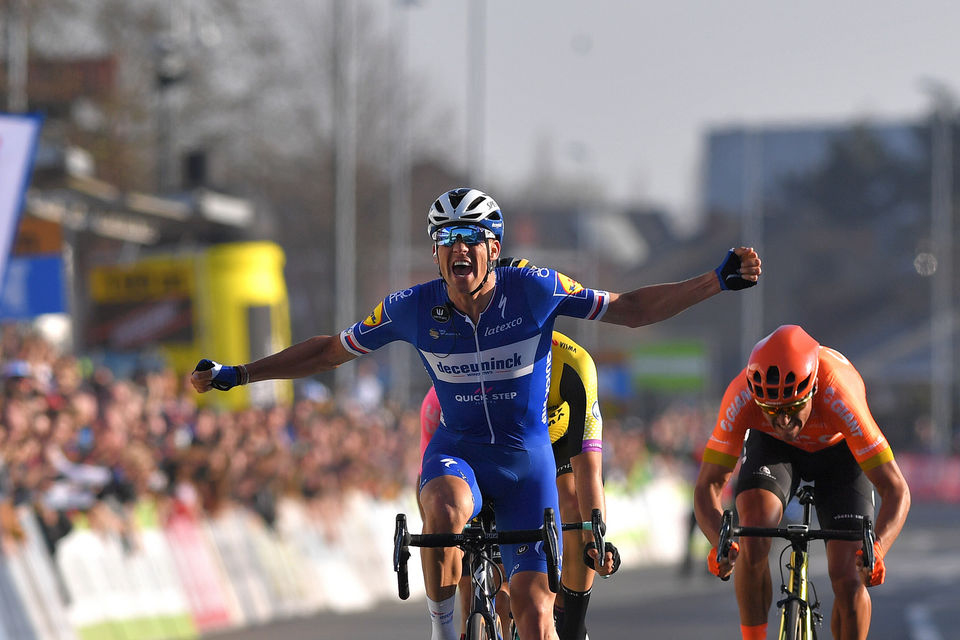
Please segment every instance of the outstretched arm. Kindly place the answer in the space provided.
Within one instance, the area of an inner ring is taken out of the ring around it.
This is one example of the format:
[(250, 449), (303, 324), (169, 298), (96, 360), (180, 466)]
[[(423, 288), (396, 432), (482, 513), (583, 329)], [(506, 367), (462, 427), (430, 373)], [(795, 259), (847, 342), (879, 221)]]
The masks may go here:
[(737, 289), (752, 286), (757, 282), (761, 273), (761, 261), (755, 249), (746, 247), (739, 247), (732, 250), (717, 269), (680, 282), (650, 285), (625, 293), (611, 293), (607, 310), (601, 320), (606, 322), (633, 327), (648, 325), (667, 319), (696, 304), (726, 289)]
[[(244, 383), (275, 379), (291, 379), (305, 377), (332, 369), (357, 357), (343, 347), (338, 336), (324, 336), (313, 337), (289, 347), (281, 351), (243, 366), (246, 372), (245, 379), (238, 381)], [(211, 389), (215, 369), (195, 370), (191, 376), (191, 383), (198, 392), (203, 393)]]

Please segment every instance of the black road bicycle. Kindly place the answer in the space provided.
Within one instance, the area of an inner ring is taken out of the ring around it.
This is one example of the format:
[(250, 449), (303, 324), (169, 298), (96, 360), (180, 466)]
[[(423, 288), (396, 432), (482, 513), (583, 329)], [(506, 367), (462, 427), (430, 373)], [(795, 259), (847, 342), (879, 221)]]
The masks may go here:
[[(495, 598), (505, 578), (498, 550), (499, 544), (542, 543), (547, 558), (549, 587), (555, 594), (559, 588), (559, 546), (555, 515), (552, 507), (544, 510), (544, 525), (541, 529), (497, 531), (491, 518), (481, 518), (475, 523), (470, 523), (460, 534), (409, 534), (405, 514), (397, 514), (394, 541), (394, 570), (397, 574), (399, 597), (404, 600), (409, 597), (409, 585), (407, 565), (410, 555), (409, 547), (460, 547), (464, 552), (466, 565), (470, 572), (473, 591), (467, 622), (466, 640), (503, 640), (502, 632), (495, 608)], [(591, 531), (598, 549), (605, 549), (603, 536), (605, 527), (599, 510), (594, 510), (590, 522), (561, 524), (563, 530), (582, 529)], [(510, 636), (515, 637), (515, 630), (511, 627)]]

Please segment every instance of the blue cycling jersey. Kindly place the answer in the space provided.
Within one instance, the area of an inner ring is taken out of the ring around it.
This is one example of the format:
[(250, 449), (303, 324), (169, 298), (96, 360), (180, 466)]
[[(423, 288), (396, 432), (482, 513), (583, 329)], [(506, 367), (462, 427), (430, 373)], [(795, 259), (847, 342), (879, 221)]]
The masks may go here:
[(547, 268), (498, 267), (494, 294), (475, 327), (470, 318), (456, 310), (448, 298), (446, 282), (439, 279), (388, 295), (367, 318), (342, 331), (339, 338), (348, 351), (361, 356), (399, 339), (414, 344), (435, 386), (442, 411), (440, 429), (446, 429), (462, 441), (527, 448), (549, 442), (547, 423), (547, 399), (550, 385), (551, 339), (555, 317), (561, 315), (600, 320), (609, 302), (608, 292), (585, 288), (567, 276)]

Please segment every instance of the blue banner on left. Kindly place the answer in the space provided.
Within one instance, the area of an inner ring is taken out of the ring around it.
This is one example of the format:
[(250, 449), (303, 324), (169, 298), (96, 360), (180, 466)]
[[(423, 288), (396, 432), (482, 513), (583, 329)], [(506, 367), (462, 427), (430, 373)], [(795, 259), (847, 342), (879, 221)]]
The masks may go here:
[(0, 282), (2, 280), (9, 253), (17, 228), (32, 170), (37, 143), (43, 118), (36, 114), (0, 114)]
[(63, 270), (63, 259), (57, 255), (50, 256), (16, 256), (9, 259), (0, 296), (0, 320), (27, 320), (43, 314), (66, 312)]

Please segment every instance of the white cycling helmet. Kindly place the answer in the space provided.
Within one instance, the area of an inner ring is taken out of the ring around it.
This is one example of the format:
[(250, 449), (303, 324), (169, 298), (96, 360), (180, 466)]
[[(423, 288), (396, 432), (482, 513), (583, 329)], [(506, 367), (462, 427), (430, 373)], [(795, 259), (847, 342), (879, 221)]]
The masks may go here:
[(492, 197), (478, 190), (470, 188), (457, 188), (444, 193), (433, 203), (428, 213), (428, 234), (432, 239), (435, 231), (440, 227), (455, 224), (478, 224), (492, 232), (498, 241), (502, 242), (503, 230), (503, 221), (500, 207)]

